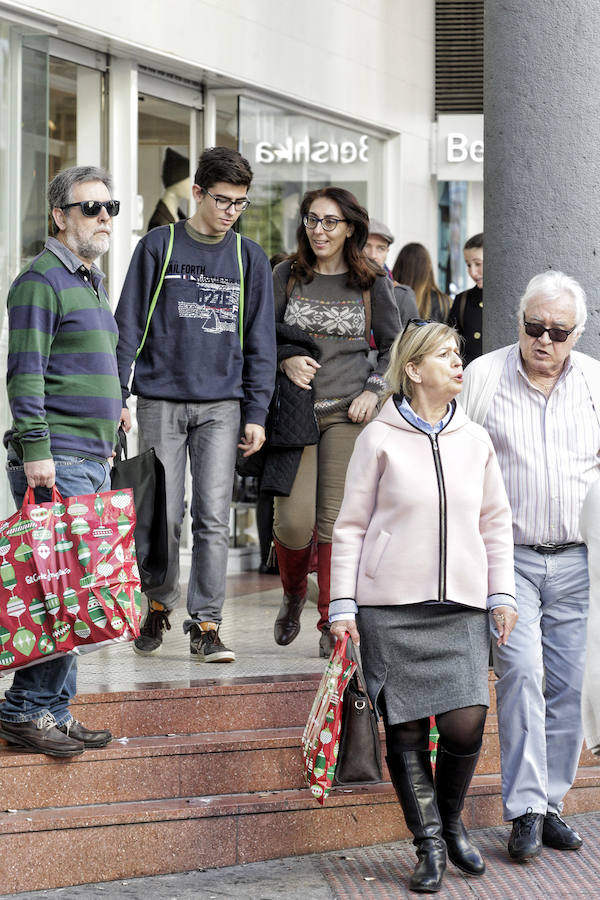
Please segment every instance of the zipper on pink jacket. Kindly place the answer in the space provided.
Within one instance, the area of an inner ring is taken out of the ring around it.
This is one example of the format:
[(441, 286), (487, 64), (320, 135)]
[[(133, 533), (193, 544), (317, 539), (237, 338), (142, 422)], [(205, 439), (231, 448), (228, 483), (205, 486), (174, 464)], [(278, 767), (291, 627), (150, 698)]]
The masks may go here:
[(447, 551), (447, 526), (446, 503), (446, 496), (444, 480), (438, 442), (436, 434), (430, 432), (429, 436), (431, 444), (438, 485), (439, 499), (439, 545), (440, 553), (438, 581), (438, 601), (443, 602), (446, 598), (446, 573)]

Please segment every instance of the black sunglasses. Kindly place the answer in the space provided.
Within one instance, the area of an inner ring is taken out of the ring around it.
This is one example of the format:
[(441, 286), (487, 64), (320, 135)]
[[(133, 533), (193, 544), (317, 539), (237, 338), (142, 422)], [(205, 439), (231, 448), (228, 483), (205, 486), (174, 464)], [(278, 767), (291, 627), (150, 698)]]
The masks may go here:
[(106, 210), (107, 214), (111, 217), (117, 216), (120, 209), (120, 201), (116, 200), (109, 200), (107, 201), (83, 201), (71, 203), (61, 207), (62, 210), (65, 210), (76, 207), (80, 208), (83, 215), (87, 217), (98, 217), (103, 206)]
[(402, 332), (401, 339), (402, 340), (406, 334), (407, 330), (410, 326), (414, 326), (419, 327), (430, 324), (434, 324), (436, 320), (427, 320), (419, 318), (410, 318), (407, 322)]
[(552, 342), (557, 342), (561, 343), (565, 342), (570, 334), (575, 330), (576, 326), (569, 330), (562, 329), (557, 327), (553, 327), (547, 328), (540, 323), (530, 323), (526, 321), (524, 316), (524, 329), (527, 335), (533, 338), (540, 338), (547, 331), (549, 338)]

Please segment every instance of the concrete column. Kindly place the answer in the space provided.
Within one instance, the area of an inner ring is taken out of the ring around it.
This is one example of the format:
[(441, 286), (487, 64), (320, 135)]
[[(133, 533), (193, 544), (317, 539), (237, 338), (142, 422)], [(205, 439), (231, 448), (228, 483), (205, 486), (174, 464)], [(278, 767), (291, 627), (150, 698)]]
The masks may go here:
[(516, 339), (515, 307), (530, 277), (549, 268), (559, 269), (576, 278), (586, 291), (590, 316), (577, 348), (600, 358), (600, 143), (598, 133), (600, 118), (600, 6), (587, 0), (494, 0), (485, 4), (485, 263), (484, 352)]
[(136, 65), (127, 59), (111, 57), (109, 72), (109, 170), (112, 175), (116, 198), (121, 200), (120, 214), (114, 221), (109, 267), (109, 293), (113, 307), (117, 303), (134, 247), (138, 239), (135, 230), (138, 226), (137, 201), (138, 129), (138, 75)]

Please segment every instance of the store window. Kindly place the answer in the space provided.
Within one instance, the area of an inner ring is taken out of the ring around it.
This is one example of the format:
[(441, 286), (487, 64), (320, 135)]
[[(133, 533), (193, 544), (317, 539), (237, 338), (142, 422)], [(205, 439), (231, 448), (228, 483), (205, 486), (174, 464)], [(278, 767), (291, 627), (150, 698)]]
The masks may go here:
[(190, 191), (190, 114), (188, 108), (172, 102), (145, 94), (140, 94), (138, 100), (138, 191), (143, 200), (143, 231), (187, 217)]
[(377, 207), (381, 201), (382, 141), (367, 133), (242, 96), (239, 101), (240, 152), (249, 159), (254, 172), (251, 194), (252, 204), (240, 221), (243, 233), (260, 243), (269, 256), (279, 252), (290, 252), (295, 248), (299, 206), (305, 191), (331, 185), (343, 187), (352, 192), (362, 205)]

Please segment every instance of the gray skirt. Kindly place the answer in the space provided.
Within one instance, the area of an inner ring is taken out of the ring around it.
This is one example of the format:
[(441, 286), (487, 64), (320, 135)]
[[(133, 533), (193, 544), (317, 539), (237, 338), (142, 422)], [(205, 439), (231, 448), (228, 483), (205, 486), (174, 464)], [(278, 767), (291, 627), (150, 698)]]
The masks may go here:
[(401, 606), (359, 607), (357, 625), (361, 638), (361, 658), (368, 691), (372, 700), (385, 714), (388, 724), (397, 724), (472, 705), (489, 706), (488, 667), (490, 636), (488, 611), (457, 605), (410, 604)]

